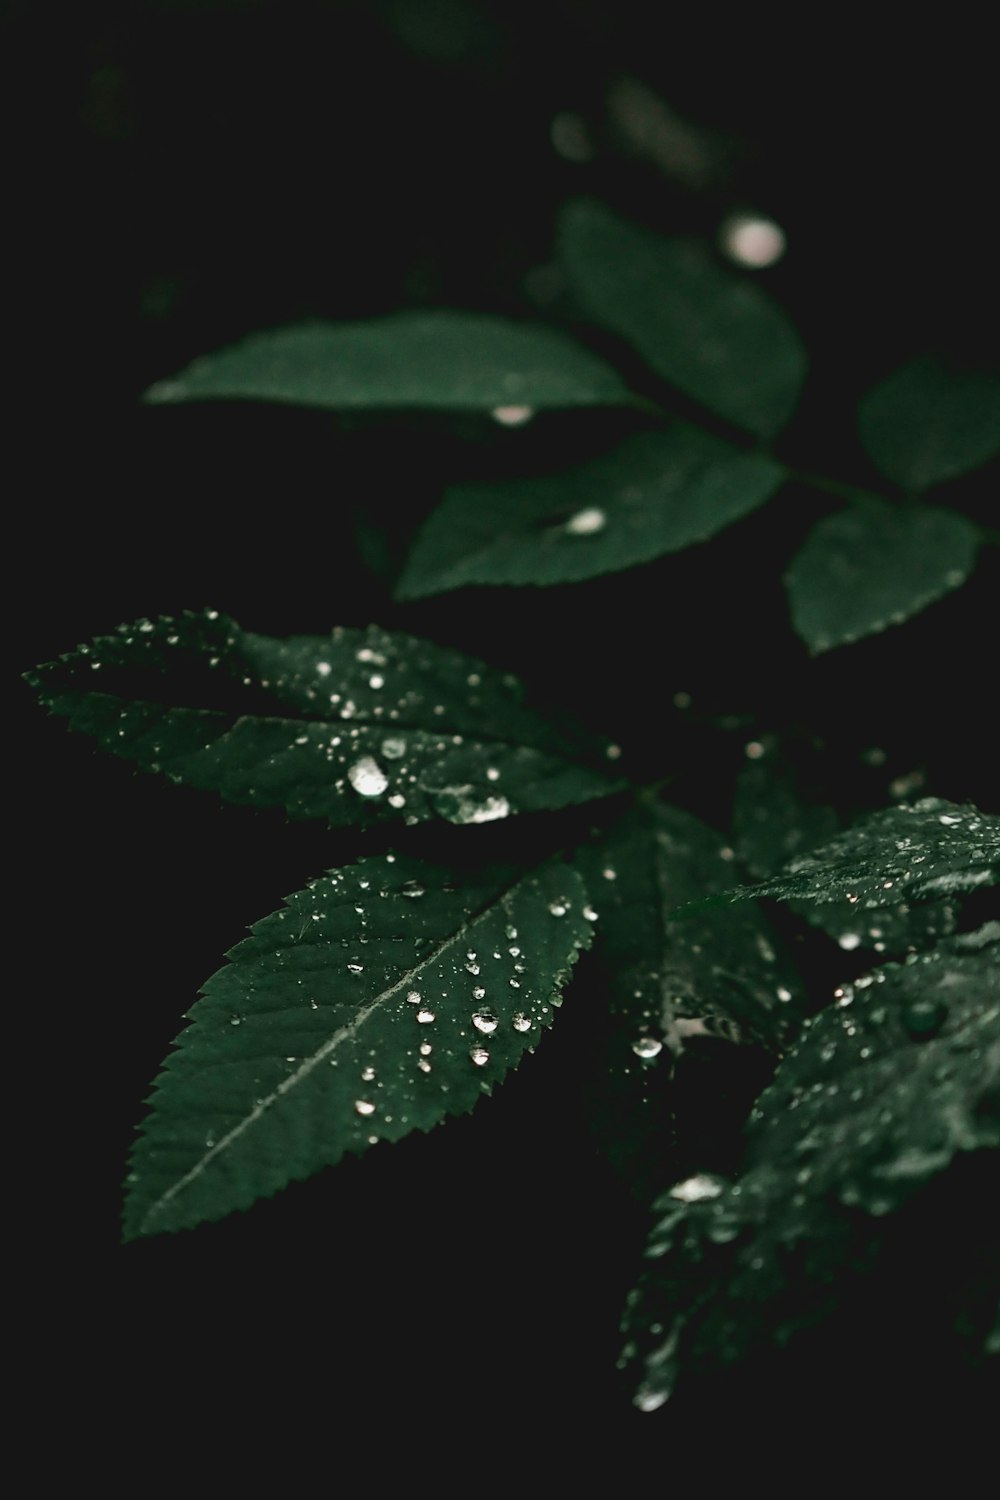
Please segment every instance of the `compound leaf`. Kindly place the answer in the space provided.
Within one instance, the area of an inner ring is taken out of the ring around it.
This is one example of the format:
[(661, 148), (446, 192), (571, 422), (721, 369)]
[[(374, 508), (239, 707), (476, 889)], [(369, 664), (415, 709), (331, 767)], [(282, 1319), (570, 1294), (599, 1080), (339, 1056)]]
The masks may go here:
[(145, 400), (160, 403), (216, 399), (242, 399), (328, 409), (429, 409), (482, 412), (513, 406), (548, 409), (631, 404), (634, 400), (615, 370), (556, 329), (461, 311), (419, 311), (355, 323), (316, 323), (259, 333), (234, 346), (198, 359), (177, 375), (151, 386)]
[(980, 466), (1000, 448), (1000, 376), (994, 371), (960, 369), (929, 355), (902, 366), (867, 394), (860, 406), (859, 421), (863, 443), (880, 470), (907, 490), (919, 491)]
[(964, 582), (973, 568), (980, 535), (978, 528), (961, 515), (930, 506), (899, 507), (864, 496), (851, 505), (817, 523), (788, 569), (786, 583), (794, 629), (815, 654), (870, 635), (902, 622)]
[(508, 870), (453, 871), (391, 854), (330, 872), (290, 898), (229, 953), (230, 962), (209, 980), (153, 1089), (152, 1109), (133, 1152), (125, 1218), (126, 1237), (176, 1230), (227, 1214), (374, 1143), (431, 1128), (449, 1114), (466, 1112), (532, 1049), (551, 1017), (574, 960), (591, 939), (581, 878), (564, 865), (548, 864), (521, 876)]
[(806, 355), (797, 333), (784, 314), (757, 286), (723, 268), (707, 247), (693, 241), (664, 239), (625, 221), (597, 202), (579, 201), (568, 206), (561, 225), (560, 253), (583, 310), (596, 322), (625, 337), (657, 374), (719, 415), (761, 437), (771, 438), (785, 425), (794, 410), (806, 372)]
[(294, 818), (324, 818), (334, 825), (441, 817), (453, 823), (485, 823), (515, 812), (556, 808), (606, 794), (616, 788), (601, 766), (604, 751), (593, 740), (525, 708), (518, 681), (475, 660), (406, 635), (370, 627), (280, 640), (248, 632), (214, 610), (127, 626), (27, 675), (45, 704), (117, 755), (190, 786), (215, 791), (228, 801), (258, 807), (284, 807)]
[(778, 463), (763, 456), (746, 454), (686, 423), (676, 422), (664, 433), (646, 432), (630, 436), (614, 451), (559, 475), (455, 486), (427, 522), (411, 554), (397, 591), (400, 598), (415, 598), (471, 584), (560, 584), (632, 567), (707, 539), (763, 504), (781, 484), (785, 473)]

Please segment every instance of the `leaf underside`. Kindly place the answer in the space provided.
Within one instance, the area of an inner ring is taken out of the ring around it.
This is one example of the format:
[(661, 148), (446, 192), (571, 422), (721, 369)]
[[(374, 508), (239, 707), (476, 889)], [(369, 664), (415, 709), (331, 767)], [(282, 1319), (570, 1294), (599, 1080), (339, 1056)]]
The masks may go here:
[(662, 239), (617, 217), (611, 210), (593, 201), (571, 203), (562, 218), (559, 247), (572, 286), (586, 315), (627, 339), (657, 374), (717, 414), (759, 436), (770, 439), (786, 424), (796, 405), (806, 372), (806, 354), (797, 333), (780, 309), (757, 287), (722, 267), (702, 244)]
[(115, 754), (188, 786), (217, 792), (227, 801), (258, 807), (284, 807), (294, 818), (322, 818), (335, 825), (440, 818), (456, 823), (487, 822), (518, 812), (551, 809), (605, 795), (616, 787), (600, 765), (606, 747), (525, 708), (517, 681), (463, 655), (378, 627), (334, 630), (330, 636), (279, 640), (246, 632), (225, 616), (212, 611), (128, 626), (28, 675), (45, 705)]
[(412, 311), (358, 323), (315, 323), (256, 334), (239, 344), (201, 358), (175, 376), (150, 387), (145, 399), (157, 403), (220, 399), (241, 399), (327, 409), (427, 409), (486, 412), (509, 406), (549, 409), (630, 404), (634, 401), (615, 370), (562, 333), (548, 327), (458, 311)]
[(642, 1371), (635, 1403), (647, 1411), (664, 1404), (680, 1371), (732, 1362), (771, 1340), (783, 1344), (800, 1326), (829, 1311), (842, 1294), (833, 1277), (871, 1259), (872, 1218), (887, 1215), (948, 1166), (956, 1154), (1000, 1146), (1000, 1126), (991, 1105), (1000, 1080), (1000, 924), (990, 923), (978, 933), (959, 938), (906, 964), (881, 967), (847, 1000), (813, 1018), (752, 1112), (744, 1171), (736, 1183), (704, 1173), (676, 1185), (655, 1204), (659, 1216), (646, 1249), (648, 1268), (630, 1300), (623, 1327), (628, 1337), (623, 1362), (637, 1361)]
[(416, 598), (471, 584), (556, 584), (577, 581), (628, 568), (703, 541), (764, 504), (781, 484), (785, 472), (777, 462), (763, 456), (743, 454), (729, 444), (681, 421), (664, 433), (645, 432), (629, 437), (613, 452), (560, 475), (453, 487), (425, 525), (414, 547), (397, 591), (399, 598)]
[(466, 1112), (531, 1050), (548, 1024), (576, 955), (592, 938), (581, 880), (573, 870), (553, 863), (520, 876), (509, 870), (457, 872), (391, 854), (332, 871), (293, 896), (229, 954), (230, 962), (208, 981), (156, 1083), (130, 1166), (125, 1237), (175, 1230), (223, 1216), (376, 1142), (431, 1128), (447, 1115)]
[(899, 507), (865, 496), (843, 510), (817, 523), (787, 571), (786, 582), (794, 629), (815, 654), (851, 642), (901, 623), (965, 582), (974, 567), (979, 529), (959, 514), (927, 506)]

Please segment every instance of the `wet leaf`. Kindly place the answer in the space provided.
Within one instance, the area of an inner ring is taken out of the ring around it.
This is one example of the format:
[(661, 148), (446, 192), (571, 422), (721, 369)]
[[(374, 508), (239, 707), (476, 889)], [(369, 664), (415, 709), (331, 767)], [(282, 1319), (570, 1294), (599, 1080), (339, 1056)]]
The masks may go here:
[(288, 899), (282, 909), (257, 924), (206, 986), (153, 1088), (152, 1109), (133, 1152), (125, 1218), (126, 1238), (175, 1230), (226, 1215), (377, 1142), (429, 1129), (448, 1115), (467, 1112), (533, 1049), (552, 1014), (579, 950), (590, 943), (592, 927), (582, 914), (586, 896), (578, 875), (562, 865), (548, 865), (519, 876), (510, 871), (455, 872), (408, 858), (372, 858), (327, 874)]
[(490, 412), (497, 408), (520, 406), (542, 409), (631, 404), (633, 399), (614, 369), (564, 335), (548, 327), (458, 311), (420, 311), (355, 323), (315, 323), (256, 334), (239, 344), (198, 359), (180, 373), (149, 388), (145, 400), (155, 403), (218, 399), (276, 402), (323, 409), (429, 409)]
[(785, 471), (767, 457), (746, 454), (686, 423), (676, 422), (666, 432), (631, 435), (613, 452), (558, 475), (453, 487), (425, 526), (413, 550), (398, 589), (400, 598), (415, 598), (471, 584), (559, 584), (627, 568), (705, 540), (763, 504), (781, 484)]
[(719, 835), (685, 811), (645, 798), (603, 837), (581, 851), (576, 860), (590, 894), (591, 912), (597, 924), (597, 954), (607, 973), (611, 1022), (603, 1080), (591, 1111), (600, 1147), (634, 1187), (650, 1189), (659, 1179), (671, 1128), (668, 1079), (689, 1038), (711, 1036), (778, 1048), (798, 1025), (799, 980), (775, 932), (759, 909), (746, 907), (735, 922), (733, 907), (677, 912), (682, 903), (729, 888), (735, 880), (732, 852)]
[(294, 818), (322, 818), (335, 825), (440, 818), (455, 823), (490, 822), (516, 812), (552, 809), (604, 795), (616, 788), (601, 766), (605, 747), (573, 729), (527, 709), (518, 682), (473, 659), (405, 635), (371, 627), (279, 640), (247, 632), (216, 611), (132, 624), (28, 675), (46, 706), (113, 753), (188, 786), (217, 792), (227, 801), (258, 807), (284, 807)]
[(988, 886), (997, 881), (1000, 864), (1000, 817), (982, 813), (970, 805), (960, 805), (934, 798), (926, 798), (913, 805), (901, 805), (873, 814), (809, 853), (795, 858), (779, 874), (753, 886), (740, 887), (731, 894), (734, 901), (759, 896), (802, 898), (821, 903), (848, 901), (860, 914), (870, 909), (897, 906), (903, 900), (948, 896)]
[(626, 338), (657, 374), (724, 418), (760, 436), (772, 438), (791, 417), (806, 375), (806, 355), (797, 333), (784, 314), (756, 285), (724, 268), (706, 246), (685, 240), (663, 239), (619, 218), (609, 209), (592, 201), (577, 201), (565, 210), (560, 233), (560, 253), (582, 308), (593, 320)]
[(1000, 448), (1000, 378), (995, 371), (961, 369), (929, 355), (902, 366), (866, 395), (861, 404), (859, 418), (862, 441), (881, 471), (909, 491), (919, 491), (980, 466)]
[[(734, 806), (734, 843), (744, 863), (758, 876), (771, 875), (792, 858), (835, 836), (840, 822), (831, 806), (808, 802), (796, 784), (794, 766), (773, 755), (747, 765), (739, 775)], [(838, 942), (843, 951), (864, 950), (896, 956), (928, 947), (955, 931), (958, 907), (954, 898), (945, 895), (936, 900), (924, 899), (912, 905), (906, 900), (878, 907), (874, 912), (860, 911), (857, 901), (789, 900), (791, 909)]]
[(901, 507), (863, 496), (858, 501), (817, 523), (788, 569), (786, 583), (794, 628), (815, 654), (862, 638), (904, 621), (964, 582), (973, 569), (980, 534), (978, 528), (959, 514), (927, 506)]
[(658, 1217), (646, 1248), (648, 1268), (626, 1312), (627, 1356), (642, 1369), (636, 1404), (648, 1411), (664, 1404), (680, 1371), (731, 1362), (770, 1340), (784, 1344), (798, 1327), (830, 1312), (844, 1294), (835, 1276), (862, 1267), (872, 1253), (872, 1217), (881, 1219), (962, 1154), (1000, 1146), (995, 1102), (1000, 1076), (1000, 924), (995, 922), (904, 965), (885, 965), (840, 1003), (811, 1019), (752, 1113), (743, 1172), (735, 1183), (706, 1173), (675, 1185), (654, 1205)]

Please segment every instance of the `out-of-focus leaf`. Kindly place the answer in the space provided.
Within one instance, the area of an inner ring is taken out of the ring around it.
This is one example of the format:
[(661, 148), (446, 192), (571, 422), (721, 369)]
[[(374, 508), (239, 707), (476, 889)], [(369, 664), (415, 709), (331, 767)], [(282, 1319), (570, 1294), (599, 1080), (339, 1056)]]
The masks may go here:
[(722, 417), (762, 437), (771, 438), (786, 424), (794, 409), (806, 374), (806, 354), (797, 333), (782, 311), (757, 286), (724, 268), (706, 246), (696, 242), (663, 239), (622, 219), (601, 204), (579, 200), (566, 208), (560, 231), (559, 251), (581, 306), (592, 319), (626, 338), (656, 373)]
[(814, 653), (857, 640), (902, 622), (963, 583), (972, 571), (980, 535), (977, 526), (958, 514), (927, 506), (900, 507), (864, 496), (844, 509), (818, 522), (788, 569), (786, 581), (792, 618), (796, 631)]
[(705, 540), (766, 502), (783, 481), (783, 467), (767, 457), (746, 454), (686, 423), (676, 422), (666, 432), (631, 435), (613, 452), (559, 475), (453, 487), (427, 522), (414, 547), (397, 591), (401, 598), (415, 598), (471, 584), (559, 584), (624, 569)]
[(430, 409), (486, 412), (519, 405), (541, 410), (634, 403), (616, 370), (557, 330), (485, 315), (448, 310), (403, 313), (360, 323), (315, 323), (256, 334), (239, 344), (199, 358), (174, 377), (158, 382), (145, 394), (148, 402), (165, 403), (211, 399), (241, 399), (329, 409)]
[(584, 915), (585, 893), (578, 874), (555, 863), (518, 876), (510, 871), (457, 872), (391, 854), (331, 872), (288, 899), (229, 954), (230, 963), (209, 979), (154, 1087), (151, 1110), (132, 1155), (125, 1219), (126, 1237), (176, 1230), (221, 1217), (376, 1142), (431, 1128), (449, 1114), (466, 1112), (532, 1049), (546, 1026), (579, 950), (590, 942), (592, 927)]
[(955, 368), (930, 355), (907, 363), (868, 393), (861, 404), (859, 416), (861, 437), (870, 455), (882, 472), (906, 489), (917, 492), (980, 466), (1000, 448), (1000, 376), (994, 371)]

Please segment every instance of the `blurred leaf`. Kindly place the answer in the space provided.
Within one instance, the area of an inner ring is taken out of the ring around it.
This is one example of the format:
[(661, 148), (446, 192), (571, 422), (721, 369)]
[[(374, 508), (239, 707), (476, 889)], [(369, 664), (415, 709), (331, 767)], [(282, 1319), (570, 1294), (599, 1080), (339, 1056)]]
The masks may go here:
[(518, 681), (467, 657), (412, 637), (371, 627), (279, 640), (252, 634), (216, 611), (127, 625), (28, 675), (44, 704), (115, 754), (191, 787), (216, 791), (227, 801), (259, 807), (284, 807), (294, 818), (324, 818), (334, 825), (441, 817), (453, 823), (486, 823), (516, 812), (556, 808), (608, 794), (617, 788), (601, 767), (604, 747), (582, 733), (526, 709)]
[(864, 496), (856, 502), (817, 523), (787, 571), (786, 581), (793, 623), (799, 636), (816, 653), (856, 640), (902, 622), (965, 581), (973, 568), (980, 534), (977, 527), (958, 514), (926, 506), (901, 508)]
[(532, 1049), (551, 1017), (579, 950), (590, 943), (591, 925), (583, 916), (584, 890), (577, 874), (552, 864), (518, 878), (509, 871), (458, 872), (391, 855), (335, 870), (291, 897), (228, 954), (231, 961), (208, 981), (154, 1087), (152, 1109), (133, 1152), (125, 1220), (126, 1237), (176, 1230), (227, 1214), (374, 1143), (429, 1129), (449, 1114), (466, 1112)]
[(831, 1312), (851, 1283), (835, 1280), (872, 1260), (874, 1227), (869, 1218), (885, 1216), (948, 1166), (956, 1154), (1000, 1146), (995, 1104), (1000, 1077), (1000, 924), (992, 923), (906, 965), (885, 965), (836, 1006), (811, 1019), (751, 1116), (744, 1170), (736, 1183), (704, 1173), (677, 1184), (654, 1205), (659, 1216), (645, 1251), (649, 1266), (630, 1302), (623, 1327), (629, 1338), (624, 1358), (643, 1368), (635, 1404), (648, 1411), (664, 1404), (680, 1370), (730, 1363), (772, 1340), (783, 1344), (799, 1327)]
[(758, 287), (722, 267), (707, 246), (691, 241), (662, 239), (622, 219), (599, 203), (577, 200), (564, 211), (559, 241), (560, 253), (581, 306), (588, 316), (627, 339), (657, 374), (722, 417), (762, 437), (771, 438), (786, 424), (794, 409), (806, 374), (806, 354), (796, 331), (781, 310)]
[(415, 598), (471, 584), (556, 584), (584, 579), (633, 566), (704, 540), (765, 503), (782, 482), (784, 470), (764, 456), (747, 455), (685, 423), (675, 422), (666, 433), (640, 433), (627, 438), (616, 451), (559, 475), (453, 487), (428, 521), (414, 547), (397, 591), (400, 598)]
[(961, 370), (933, 357), (920, 358), (900, 368), (866, 395), (860, 406), (859, 419), (862, 440), (874, 462), (890, 478), (908, 490), (919, 491), (980, 466), (1000, 448), (1000, 377), (995, 372)]
[(331, 409), (436, 409), (487, 412), (508, 406), (554, 409), (601, 405), (629, 405), (634, 401), (615, 370), (566, 336), (548, 327), (458, 311), (405, 312), (368, 322), (334, 324), (315, 323), (256, 334), (239, 344), (199, 358), (178, 375), (151, 386), (145, 400), (156, 403), (214, 399), (243, 399)]

